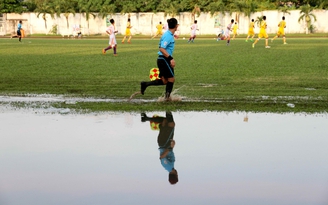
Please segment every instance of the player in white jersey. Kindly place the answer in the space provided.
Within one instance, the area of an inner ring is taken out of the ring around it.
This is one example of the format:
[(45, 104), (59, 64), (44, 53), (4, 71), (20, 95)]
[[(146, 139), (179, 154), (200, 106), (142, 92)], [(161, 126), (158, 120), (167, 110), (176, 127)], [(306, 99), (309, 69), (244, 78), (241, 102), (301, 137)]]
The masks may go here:
[(112, 48), (113, 48), (114, 54), (114, 56), (117, 56), (116, 50), (117, 46), (116, 38), (115, 33), (119, 32), (117, 31), (115, 31), (115, 23), (114, 19), (110, 19), (110, 21), (111, 25), (106, 29), (106, 32), (109, 36), (109, 46), (106, 48), (102, 50), (103, 54), (105, 54), (107, 50), (111, 49)]
[(169, 31), (168, 23), (169, 19), (168, 18), (166, 24), (164, 24), (163, 29), (163, 35), (168, 29)]
[(198, 29), (197, 20), (195, 20), (193, 25), (191, 27), (191, 35), (188, 41), (188, 43), (192, 42), (193, 44), (195, 37), (196, 39), (196, 31), (200, 29)]
[(234, 19), (231, 19), (231, 23), (229, 23), (225, 31), (224, 36), (225, 36), (227, 41), (227, 45), (231, 44), (230, 43), (230, 33), (232, 30), (233, 22), (234, 24)]

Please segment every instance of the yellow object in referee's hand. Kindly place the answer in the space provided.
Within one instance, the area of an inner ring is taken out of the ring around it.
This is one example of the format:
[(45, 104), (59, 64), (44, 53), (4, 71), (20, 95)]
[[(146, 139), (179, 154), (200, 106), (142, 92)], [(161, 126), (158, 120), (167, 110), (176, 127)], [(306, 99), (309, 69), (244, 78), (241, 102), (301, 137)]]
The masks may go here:
[[(150, 121), (150, 126), (152, 131), (153, 130), (155, 131), (159, 130), (159, 125), (160, 123), (152, 121)], [(153, 114), (153, 118), (159, 117), (161, 116), (159, 116), (155, 114), (154, 116)]]
[(151, 81), (153, 81), (161, 78), (159, 78), (159, 73), (160, 73), (158, 68), (152, 68), (150, 71), (150, 73), (149, 77)]

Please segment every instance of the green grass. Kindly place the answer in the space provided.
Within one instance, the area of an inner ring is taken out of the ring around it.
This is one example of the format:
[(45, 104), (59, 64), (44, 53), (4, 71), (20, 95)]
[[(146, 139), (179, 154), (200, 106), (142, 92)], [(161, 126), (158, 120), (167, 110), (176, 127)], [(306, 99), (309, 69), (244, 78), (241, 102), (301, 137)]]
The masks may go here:
[[(328, 38), (287, 38), (288, 45), (283, 45), (281, 39), (276, 39), (273, 43), (269, 42), (271, 49), (264, 49), (264, 39), (260, 40), (253, 50), (250, 42), (246, 43), (242, 37), (232, 41), (230, 46), (226, 46), (225, 41), (218, 42), (212, 38), (196, 38), (195, 43), (189, 44), (181, 38), (176, 41), (174, 56), (177, 64), (175, 71), (177, 77), (173, 89), (178, 89), (177, 94), (184, 97), (185, 101), (168, 103), (153, 103), (149, 102), (137, 103), (122, 102), (118, 103), (78, 103), (74, 105), (57, 105), (68, 107), (95, 110), (116, 110), (127, 111), (168, 109), (175, 110), (235, 110), (281, 112), (289, 111), (296, 112), (326, 112), (328, 107)], [(70, 96), (103, 98), (126, 99), (134, 92), (140, 90), (140, 81), (148, 81), (148, 77), (150, 68), (157, 67), (156, 62), (159, 40), (132, 39), (132, 44), (121, 44), (118, 37), (118, 57), (114, 57), (110, 49), (105, 56), (100, 51), (109, 43), (107, 39), (77, 39), (25, 38), (21, 44), (17, 39), (0, 39), (0, 95), (54, 94)], [(164, 86), (147, 88), (145, 96), (136, 96), (136, 99), (155, 99), (163, 93)], [(295, 108), (286, 107), (286, 103), (295, 103)]]

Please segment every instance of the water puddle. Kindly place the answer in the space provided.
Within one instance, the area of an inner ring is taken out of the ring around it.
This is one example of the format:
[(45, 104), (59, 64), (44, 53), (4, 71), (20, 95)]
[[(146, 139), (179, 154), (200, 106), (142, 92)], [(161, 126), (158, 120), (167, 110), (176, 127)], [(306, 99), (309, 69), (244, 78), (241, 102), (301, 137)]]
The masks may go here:
[(45, 113), (43, 109), (26, 109), (0, 105), (0, 130), (1, 134), (0, 155), (0, 205), (49, 205), (68, 204), (72, 205), (95, 204), (113, 204), (127, 205), (134, 204), (179, 205), (183, 204), (194, 205), (240, 204), (247, 205), (261, 204), (272, 205), (293, 205), (306, 204), (317, 205), (328, 204), (328, 165), (327, 161), (328, 151), (328, 141), (327, 132), (328, 118), (327, 114), (282, 114), (231, 112), (176, 112), (122, 113), (112, 112), (77, 114), (69, 112), (63, 114), (60, 109)]

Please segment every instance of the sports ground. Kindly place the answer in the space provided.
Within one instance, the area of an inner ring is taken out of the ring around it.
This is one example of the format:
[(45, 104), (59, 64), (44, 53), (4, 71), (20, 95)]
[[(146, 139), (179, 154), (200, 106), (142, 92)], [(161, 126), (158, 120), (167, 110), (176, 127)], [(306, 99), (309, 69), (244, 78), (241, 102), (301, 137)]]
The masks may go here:
[[(283, 45), (281, 38), (269, 43), (271, 49), (265, 49), (263, 38), (252, 48), (251, 43), (240, 37), (232, 41), (228, 47), (224, 41), (217, 42), (213, 37), (203, 38), (196, 38), (195, 42), (189, 44), (181, 37), (177, 39), (174, 55), (177, 64), (175, 69), (176, 81), (172, 92), (180, 101), (168, 102), (158, 102), (164, 91), (164, 86), (149, 87), (144, 95), (137, 95), (131, 101), (127, 101), (133, 92), (140, 91), (140, 82), (149, 80), (149, 72), (151, 68), (155, 68), (158, 48), (159, 38), (153, 40), (132, 38), (132, 44), (121, 44), (118, 36), (118, 56), (114, 57), (110, 49), (104, 56), (101, 51), (108, 43), (108, 39), (104, 38), (63, 39), (59, 38), (24, 38), (22, 44), (16, 39), (0, 38), (0, 53), (1, 59), (0, 74), (0, 96), (21, 96), (42, 95), (63, 96), (72, 98), (103, 99), (103, 101), (80, 102), (73, 104), (67, 104), (59, 102), (58, 106), (99, 111), (103, 110), (126, 111), (153, 110), (208, 110), (229, 111), (234, 110), (280, 112), (326, 112), (328, 107), (328, 38), (291, 38), (287, 37), (287, 45)], [(115, 101), (106, 101), (111, 98)]]

